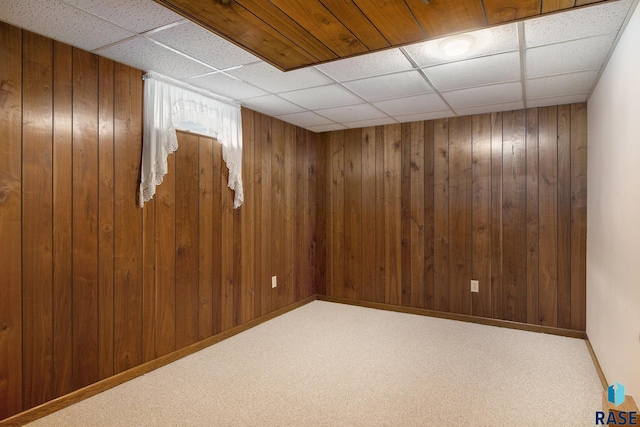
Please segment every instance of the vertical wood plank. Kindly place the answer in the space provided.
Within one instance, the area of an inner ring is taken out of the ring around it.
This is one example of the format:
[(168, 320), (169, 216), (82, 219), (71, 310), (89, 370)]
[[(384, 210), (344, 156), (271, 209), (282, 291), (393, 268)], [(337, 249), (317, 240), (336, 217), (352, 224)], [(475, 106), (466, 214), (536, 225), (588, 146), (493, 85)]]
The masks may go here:
[(216, 334), (222, 331), (222, 317), (225, 281), (223, 277), (222, 259), (223, 243), (222, 214), (222, 203), (223, 191), (227, 185), (222, 171), (224, 167), (222, 156), (222, 148), (221, 144), (214, 140), (213, 143), (213, 240), (213, 286), (212, 297), (213, 333)]
[[(156, 335), (155, 352), (157, 357), (170, 353), (176, 349), (175, 331), (176, 313), (176, 273), (175, 269), (176, 259), (176, 219), (175, 196), (176, 188), (175, 153), (167, 157), (167, 173), (163, 178), (163, 184), (157, 187), (156, 200), (156, 227), (157, 231), (156, 264), (157, 280), (156, 287), (157, 291), (156, 304)], [(179, 142), (183, 135), (178, 132)]]
[(328, 165), (327, 148), (327, 133), (323, 133), (318, 136), (316, 142), (316, 170), (317, 188), (315, 200), (316, 206), (315, 210), (316, 220), (316, 252), (315, 289), (318, 295), (327, 295), (327, 289), (326, 282), (328, 277), (327, 270), (327, 265), (328, 261), (327, 252), (327, 228), (329, 223), (328, 196), (326, 189), (330, 187), (327, 172)]
[(254, 238), (255, 228), (255, 208), (254, 191), (255, 187), (254, 174), (254, 155), (255, 151), (254, 142), (255, 133), (254, 124), (254, 115), (252, 111), (242, 109), (243, 156), (243, 184), (245, 200), (241, 208), (241, 228), (242, 240), (241, 244), (242, 280), (240, 285), (242, 289), (240, 323), (244, 323), (254, 318), (255, 306), (254, 295), (255, 269), (254, 271), (255, 259), (254, 255), (255, 249), (255, 242)]
[(503, 213), (502, 187), (503, 183), (503, 118), (502, 113), (493, 113), (491, 116), (491, 263), (492, 317), (502, 319), (503, 313), (503, 281), (502, 277), (503, 267), (503, 225), (502, 221)]
[[(294, 212), (295, 200), (295, 177), (294, 172), (295, 164), (296, 142), (295, 138), (296, 132), (294, 126), (288, 123), (284, 123), (284, 148), (283, 157), (284, 161), (283, 176), (284, 182), (283, 195), (284, 199), (283, 204), (284, 213), (283, 217), (284, 221), (283, 228), (283, 254), (284, 264), (283, 275), (285, 287), (281, 289), (282, 293), (282, 307), (294, 302), (295, 298), (295, 288), (298, 284), (294, 283), (295, 242), (296, 230), (296, 213)], [(304, 205), (299, 205), (298, 208), (303, 209)]]
[(331, 195), (331, 206), (332, 228), (329, 232), (331, 245), (329, 251), (331, 258), (331, 274), (332, 272), (331, 286), (332, 286), (330, 295), (338, 297), (344, 297), (345, 264), (344, 249), (344, 216), (345, 212), (344, 207), (344, 131), (337, 131), (332, 134), (331, 139), (331, 151), (332, 169), (331, 173), (332, 181), (330, 193)]
[(425, 244), (425, 203), (431, 203), (426, 199), (425, 192), (425, 122), (412, 122), (411, 126), (410, 157), (410, 190), (411, 204), (410, 208), (411, 228), (410, 232), (411, 252), (411, 293), (411, 307), (425, 308), (427, 278), (425, 276), (426, 267)]
[(566, 9), (574, 7), (575, 0), (542, 0), (542, 13), (544, 14)]
[(401, 126), (401, 140), (400, 153), (401, 157), (400, 172), (400, 189), (401, 187), (400, 200), (401, 242), (401, 279), (400, 302), (402, 306), (411, 306), (411, 281), (412, 277), (411, 270), (412, 265), (411, 252), (412, 247), (411, 234), (411, 144), (412, 135), (410, 123), (403, 123)]
[(534, 108), (526, 111), (526, 166), (527, 182), (526, 186), (527, 202), (527, 232), (527, 262), (526, 266), (527, 280), (527, 323), (534, 324), (538, 324), (539, 300), (538, 290), (539, 286), (539, 188), (538, 182), (539, 170), (538, 135), (539, 128), (538, 117), (538, 110)]
[(21, 135), (22, 125), (22, 29), (0, 22), (0, 65), (0, 106), (3, 112), (0, 116), (0, 242), (0, 257), (3, 261), (3, 272), (0, 278), (0, 287), (2, 291), (0, 302), (0, 347), (2, 351), (0, 362), (0, 388), (0, 420), (23, 410), (23, 403), (22, 318), (22, 238), (21, 234), (23, 218), (21, 209), (22, 197), (21, 157), (22, 153)]
[(449, 286), (450, 282), (449, 273), (449, 135), (449, 119), (439, 119), (434, 122), (434, 240), (434, 309), (442, 311), (449, 311)]
[(272, 246), (271, 197), (272, 143), (272, 131), (271, 126), (272, 120), (269, 116), (261, 115), (261, 141), (260, 145), (261, 159), (261, 175), (262, 179), (261, 194), (261, 244), (260, 248), (261, 258), (261, 292), (262, 296), (261, 305), (261, 311), (262, 315), (266, 314), (272, 311), (271, 284), (272, 271), (271, 264)]
[(254, 126), (253, 147), (254, 153), (252, 169), (254, 184), (253, 196), (255, 224), (254, 241), (254, 249), (252, 255), (252, 261), (254, 273), (254, 282), (252, 286), (254, 291), (254, 318), (260, 317), (262, 313), (262, 282), (261, 249), (262, 227), (262, 205), (261, 201), (262, 195), (262, 172), (261, 149), (261, 120), (262, 114), (253, 112), (254, 122)]
[(198, 209), (199, 169), (198, 136), (193, 134), (183, 134), (180, 143), (180, 148), (175, 152), (176, 170), (175, 184), (176, 188), (175, 198), (176, 220), (176, 257), (175, 261), (176, 293), (176, 348), (180, 349), (197, 341), (199, 335), (198, 331), (199, 317), (198, 313), (199, 283), (198, 271), (199, 249), (198, 227), (199, 223)]
[(98, 109), (98, 56), (79, 49), (73, 49), (73, 232), (73, 387), (78, 389), (94, 382), (99, 378), (98, 371), (98, 229), (98, 119), (96, 113)]
[(385, 234), (386, 215), (385, 208), (385, 165), (385, 149), (385, 126), (377, 126), (375, 129), (375, 150), (376, 154), (375, 161), (375, 177), (376, 181), (375, 210), (376, 214), (375, 221), (376, 243), (375, 250), (376, 266), (375, 270), (376, 274), (375, 281), (375, 302), (385, 302), (386, 286), (386, 276), (387, 272), (385, 258), (387, 240)]
[(142, 211), (137, 205), (137, 186), (139, 174), (142, 140), (142, 83), (141, 72), (116, 62), (115, 68), (115, 229), (114, 324), (114, 374), (139, 365), (142, 361)]
[(402, 226), (401, 209), (401, 158), (402, 154), (401, 125), (385, 125), (384, 130), (384, 201), (385, 223), (384, 231), (385, 239), (385, 303), (396, 305), (401, 305), (402, 279), (402, 255), (401, 230)]
[(98, 376), (100, 380), (113, 375), (114, 361), (114, 332), (113, 328), (114, 306), (114, 138), (114, 61), (99, 57), (98, 114), (99, 118), (98, 151), (99, 170), (98, 185), (98, 315), (99, 322), (98, 327)]
[(526, 174), (525, 125), (525, 110), (520, 110), (503, 113), (503, 235), (503, 319), (521, 322), (526, 322)]
[(23, 325), (23, 407), (27, 409), (47, 401), (53, 397), (53, 376), (52, 281), (53, 262), (52, 253), (53, 215), (52, 172), (52, 40), (26, 31), (23, 34), (23, 114), (22, 135), (24, 142), (22, 156), (22, 226), (22, 249), (23, 285), (22, 293)]
[(361, 197), (362, 208), (361, 213), (362, 231), (362, 289), (361, 298), (366, 301), (376, 301), (376, 278), (376, 222), (375, 218), (376, 214), (376, 152), (375, 127), (362, 128), (361, 137), (361, 162), (362, 166)]
[(434, 139), (434, 121), (425, 121), (424, 126), (424, 232), (424, 303), (423, 307), (429, 309), (435, 309), (435, 254), (434, 250), (435, 244), (435, 201), (434, 166), (435, 162)]
[(362, 238), (363, 234), (362, 227), (362, 131), (358, 129), (345, 130), (344, 157), (344, 189), (345, 235), (344, 239), (345, 263), (344, 297), (351, 299), (360, 299), (362, 294)]
[(233, 201), (233, 193), (228, 187), (229, 170), (224, 162), (222, 162), (221, 169), (221, 179), (219, 183), (221, 188), (221, 220), (220, 224), (221, 230), (221, 272), (222, 276), (221, 315), (221, 331), (226, 331), (234, 326), (234, 299), (235, 295), (234, 270), (234, 224)]
[(471, 116), (449, 118), (449, 223), (450, 231), (449, 235), (450, 285), (450, 310), (456, 313), (471, 314), (471, 294), (469, 288), (472, 266), (472, 244), (471, 239), (472, 229), (471, 206), (472, 202), (471, 183), (471, 171), (472, 167), (471, 150)]
[(307, 231), (307, 244), (309, 248), (308, 257), (308, 268), (307, 281), (309, 284), (305, 297), (309, 297), (317, 293), (317, 289), (314, 280), (318, 266), (316, 261), (318, 257), (317, 254), (318, 241), (316, 233), (317, 212), (315, 208), (316, 201), (319, 194), (318, 188), (324, 188), (324, 181), (319, 187), (317, 175), (318, 165), (316, 156), (317, 150), (316, 151), (317, 141), (316, 134), (305, 130), (307, 151), (305, 155), (306, 163), (306, 168), (308, 175), (306, 197), (305, 203), (307, 214), (305, 227)]
[(199, 293), (198, 310), (198, 338), (202, 340), (213, 335), (213, 231), (213, 145), (215, 141), (210, 138), (200, 137), (198, 141), (199, 171), (198, 183), (199, 189), (199, 197), (198, 204), (199, 208), (198, 241), (199, 248), (198, 252), (199, 276), (198, 289)]
[(156, 266), (155, 262), (156, 258), (156, 198), (146, 203), (143, 210), (143, 286), (142, 294), (143, 294), (142, 308), (143, 312), (142, 326), (143, 342), (142, 358), (143, 362), (147, 362), (155, 359), (156, 335), (155, 311), (156, 305), (156, 277), (155, 270)]
[(586, 251), (587, 215), (587, 103), (580, 103), (571, 105), (571, 248), (571, 329), (586, 330)]
[(273, 273), (277, 278), (278, 286), (272, 290), (272, 304), (271, 309), (274, 310), (284, 306), (284, 297), (286, 285), (285, 268), (285, 223), (284, 219), (285, 213), (284, 205), (285, 191), (285, 160), (284, 123), (277, 119), (272, 121), (272, 138), (271, 201), (272, 247), (273, 255), (271, 258), (271, 266)]
[(73, 391), (72, 366), (72, 331), (72, 230), (71, 212), (72, 206), (72, 84), (72, 48), (68, 45), (54, 41), (53, 72), (53, 141), (53, 283), (53, 338), (54, 396), (58, 397)]
[(540, 282), (539, 291), (539, 323), (548, 326), (557, 326), (557, 316), (558, 244), (557, 239), (558, 235), (557, 222), (558, 217), (557, 206), (558, 197), (557, 192), (558, 153), (557, 124), (557, 107), (547, 107), (539, 109), (539, 153), (541, 160), (539, 167), (539, 189), (540, 195), (539, 206), (540, 216), (539, 220), (540, 246), (539, 264), (540, 268), (539, 278)]
[(295, 139), (294, 144), (295, 148), (294, 169), (294, 204), (295, 208), (293, 213), (295, 226), (292, 245), (294, 255), (293, 260), (294, 276), (293, 281), (295, 289), (295, 301), (299, 300), (308, 288), (308, 278), (307, 278), (309, 259), (304, 255), (309, 253), (307, 246), (307, 229), (305, 228), (308, 211), (307, 197), (309, 184), (305, 168), (305, 158), (309, 157), (308, 149), (305, 139), (305, 131), (300, 128), (295, 128)]
[(479, 281), (479, 293), (471, 293), (472, 304), (471, 315), (491, 318), (491, 298), (492, 294), (491, 283), (491, 140), (491, 114), (472, 116), (472, 203), (471, 207), (472, 213), (472, 278)]
[(558, 106), (557, 125), (557, 246), (557, 326), (561, 328), (571, 328), (571, 313), (572, 309), (571, 290), (571, 268), (572, 258), (571, 243), (572, 239), (571, 230), (571, 141), (572, 137), (571, 120), (571, 105)]
[(233, 284), (233, 326), (237, 326), (240, 324), (241, 310), (241, 294), (242, 290), (241, 285), (242, 281), (241, 262), (241, 243), (242, 239), (241, 226), (241, 208), (233, 209), (234, 192), (229, 190), (229, 195), (231, 199), (232, 212), (233, 218), (233, 244), (232, 248), (233, 256), (233, 268), (232, 272)]

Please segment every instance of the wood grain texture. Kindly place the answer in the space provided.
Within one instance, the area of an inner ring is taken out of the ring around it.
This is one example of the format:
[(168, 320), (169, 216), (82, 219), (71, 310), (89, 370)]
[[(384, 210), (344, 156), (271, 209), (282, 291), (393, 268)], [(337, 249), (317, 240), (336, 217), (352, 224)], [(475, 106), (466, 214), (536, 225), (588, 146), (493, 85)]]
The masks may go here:
[(433, 38), (456, 33), (462, 31), (466, 31), (483, 27), (486, 25), (485, 17), (481, 1), (475, 0), (468, 0), (452, 2), (438, 1), (431, 1), (426, 3), (421, 0), (407, 0), (406, 2), (419, 24), (426, 33), (429, 38)]
[(114, 70), (115, 81), (114, 107), (115, 129), (114, 154), (115, 170), (114, 197), (115, 208), (114, 225), (115, 256), (114, 279), (114, 373), (119, 373), (142, 363), (142, 243), (142, 211), (137, 205), (137, 188), (141, 152), (142, 122), (142, 99), (140, 95), (142, 88), (141, 72), (117, 63)]
[(449, 136), (449, 122), (446, 118), (434, 121), (434, 223), (434, 278), (435, 284), (434, 299), (434, 310), (449, 311), (450, 272), (449, 267), (449, 146), (448, 142)]
[(503, 113), (503, 192), (502, 196), (503, 244), (503, 318), (507, 320), (526, 322), (526, 184), (525, 113), (523, 109), (518, 111)]
[(401, 164), (402, 156), (401, 125), (385, 125), (384, 130), (384, 209), (385, 219), (384, 223), (385, 253), (385, 303), (395, 305), (402, 305), (402, 224), (401, 209)]
[(53, 46), (51, 40), (33, 33), (23, 32), (23, 89), (22, 139), (27, 143), (22, 144), (22, 291), (23, 341), (22, 345), (23, 373), (23, 407), (30, 408), (53, 398), (53, 332), (52, 297), (53, 245), (52, 140), (53, 136), (52, 109), (52, 82)]
[(582, 330), (586, 329), (586, 245), (587, 223), (587, 103), (580, 103), (571, 105), (571, 255), (571, 329)]
[(323, 5), (358, 38), (358, 40), (366, 46), (370, 50), (381, 49), (390, 46), (389, 42), (385, 39), (375, 26), (373, 26), (366, 16), (362, 12), (352, 1), (336, 0), (319, 0)]
[(362, 130), (356, 129), (345, 131), (344, 160), (344, 188), (345, 234), (344, 239), (345, 261), (345, 276), (343, 296), (350, 299), (362, 299), (362, 278), (363, 274), (362, 251), (362, 239), (363, 235), (362, 222)]
[(471, 187), (472, 199), (471, 204), (472, 222), (471, 227), (472, 233), (471, 276), (474, 280), (478, 280), (480, 293), (471, 293), (471, 315), (483, 317), (491, 317), (491, 303), (492, 299), (491, 276), (491, 171), (491, 114), (472, 116), (472, 139), (471, 143), (472, 163), (472, 180)]
[[(575, 316), (579, 325), (584, 313), (584, 276), (576, 282), (571, 270), (571, 293), (561, 290), (557, 271), (562, 262), (558, 225), (569, 207), (577, 212), (575, 197), (559, 190), (558, 178), (568, 166), (558, 156), (565, 155), (575, 163), (578, 154), (560, 147), (566, 133), (585, 155), (586, 118), (573, 119), (574, 109), (584, 116), (582, 103), (571, 106), (551, 107), (453, 118), (322, 134), (321, 142), (335, 157), (324, 157), (329, 174), (324, 178), (330, 209), (326, 209), (325, 232), (328, 258), (323, 266), (334, 284), (347, 280), (351, 258), (337, 268), (335, 262), (345, 258), (335, 254), (344, 239), (346, 248), (354, 247), (349, 216), (349, 201), (359, 189), (349, 183), (349, 171), (355, 158), (362, 172), (361, 192), (362, 202), (361, 227), (363, 285), (361, 301), (427, 309), (555, 327), (552, 313)], [(343, 204), (335, 191), (341, 169), (342, 146), (347, 177)], [(580, 159), (582, 175), (574, 176), (574, 164), (570, 166), (572, 182), (584, 192), (586, 159)], [(584, 254), (584, 236), (578, 238), (572, 229), (570, 235), (579, 253)], [(353, 297), (335, 295), (345, 288), (338, 285), (327, 289), (327, 296), (349, 300)], [(471, 277), (480, 281), (480, 292), (473, 295), (468, 287)], [(354, 140), (361, 148), (359, 159), (348, 151)], [(563, 123), (557, 120), (558, 110), (564, 116), (571, 112), (570, 120)], [(575, 262), (576, 271), (582, 272), (585, 265)], [(586, 219), (586, 211), (577, 214), (581, 222)]]
[(547, 13), (554, 12), (574, 7), (575, 3), (575, 0), (542, 0), (542, 13)]
[(471, 116), (449, 118), (449, 209), (449, 271), (450, 284), (449, 288), (450, 302), (450, 311), (456, 313), (471, 314), (471, 294), (469, 290), (472, 267), (472, 217), (471, 213), (472, 193), (471, 189), (472, 177), (472, 163)]
[(213, 187), (214, 183), (213, 170), (213, 146), (216, 142), (210, 138), (200, 137), (198, 141), (199, 168), (198, 185), (199, 190), (198, 211), (198, 253), (199, 257), (198, 262), (199, 266), (198, 271), (198, 338), (201, 340), (213, 335), (213, 278), (214, 274), (213, 265), (213, 247), (214, 243), (213, 230), (214, 226), (213, 219)]
[(411, 130), (409, 161), (410, 171), (410, 265), (410, 286), (409, 295), (411, 307), (425, 308), (427, 291), (425, 286), (428, 282), (425, 276), (426, 267), (425, 258), (425, 184), (425, 127), (424, 122), (414, 122), (410, 124)]
[(0, 278), (0, 367), (0, 403), (0, 420), (23, 410), (23, 376), (22, 341), (23, 337), (22, 290), (22, 213), (21, 209), (22, 201), (22, 90), (22, 29), (0, 22), (0, 55), (3, 59), (0, 64), (0, 107), (4, 113), (0, 115), (0, 239), (3, 243), (0, 247), (0, 257), (3, 261), (3, 272)]
[(99, 171), (98, 184), (98, 314), (99, 321), (98, 328), (98, 347), (99, 351), (98, 370), (99, 379), (104, 379), (113, 375), (114, 361), (114, 335), (113, 324), (114, 302), (114, 134), (114, 62), (103, 58), (99, 58), (98, 117), (99, 122), (98, 147), (98, 167)]
[(571, 328), (571, 265), (572, 261), (571, 240), (571, 157), (571, 105), (558, 106), (557, 121), (557, 247), (558, 258), (557, 263), (557, 302), (558, 306), (557, 319), (557, 326), (563, 328)]
[[(245, 109), (242, 113), (243, 117), (242, 129), (243, 139), (243, 186), (247, 189), (244, 194), (245, 200), (242, 206), (241, 234), (245, 236), (255, 236), (255, 209), (256, 205), (254, 196), (255, 182), (255, 176), (253, 168), (255, 151), (255, 116), (252, 112)], [(244, 323), (254, 318), (255, 312), (255, 275), (255, 269), (252, 265), (255, 261), (255, 238), (249, 238), (241, 239), (242, 266), (240, 323)], [(205, 221), (201, 220), (200, 236), (207, 227), (211, 227), (210, 218)], [(205, 161), (211, 156), (203, 156)], [(205, 169), (201, 160), (201, 170)], [(201, 268), (208, 268), (201, 264)], [(200, 209), (201, 213), (207, 212)], [(205, 236), (211, 235), (207, 232)]]
[(99, 380), (98, 367), (99, 354), (98, 341), (99, 320), (98, 315), (98, 192), (99, 163), (98, 158), (98, 117), (95, 113), (98, 109), (98, 57), (86, 51), (73, 49), (73, 187), (72, 191), (73, 253), (73, 383), (75, 390)]
[(425, 38), (425, 34), (413, 15), (404, 2), (388, 1), (372, 2), (365, 0), (352, 0), (357, 6), (369, 19), (391, 45), (404, 44), (420, 40)]
[(54, 396), (61, 396), (73, 390), (73, 378), (72, 353), (67, 350), (73, 346), (72, 335), (73, 325), (72, 321), (73, 313), (72, 303), (73, 299), (72, 259), (69, 255), (72, 249), (72, 218), (68, 214), (72, 205), (72, 142), (73, 134), (72, 111), (73, 76), (72, 72), (72, 47), (59, 42), (54, 42), (53, 61), (53, 218), (53, 320), (54, 336), (53, 347), (54, 383)]
[(198, 275), (199, 259), (199, 167), (199, 139), (197, 135), (187, 133), (180, 141), (180, 149), (175, 152), (176, 170), (175, 186), (182, 191), (176, 191), (175, 198), (176, 226), (175, 250), (176, 306), (176, 348), (182, 348), (197, 341), (199, 337), (198, 329), (199, 321), (198, 305), (199, 293), (199, 279)]
[(527, 323), (538, 324), (539, 300), (539, 188), (539, 146), (538, 139), (539, 125), (537, 109), (528, 109), (526, 120), (526, 164), (527, 171), (526, 192), (527, 196), (526, 209), (526, 235), (527, 257), (526, 265), (527, 277)]
[(344, 273), (345, 269), (344, 250), (344, 215), (344, 131), (339, 131), (332, 134), (330, 146), (331, 158), (331, 178), (332, 186), (330, 191), (331, 197), (331, 204), (330, 202), (332, 216), (331, 221), (332, 228), (330, 232), (330, 239), (331, 269), (332, 273), (330, 294), (339, 297), (344, 297), (344, 283), (345, 277)]
[(528, 17), (535, 16), (540, 14), (540, 5), (542, 0), (483, 0), (485, 10), (488, 24), (493, 25), (516, 20), (520, 20)]
[(274, 4), (284, 12), (293, 20), (302, 26), (319, 41), (333, 51), (337, 56), (342, 57), (367, 52), (366, 46), (337, 19), (333, 16), (331, 12), (324, 7), (320, 1), (315, 0), (302, 2), (291, 0), (271, 0), (270, 2)]

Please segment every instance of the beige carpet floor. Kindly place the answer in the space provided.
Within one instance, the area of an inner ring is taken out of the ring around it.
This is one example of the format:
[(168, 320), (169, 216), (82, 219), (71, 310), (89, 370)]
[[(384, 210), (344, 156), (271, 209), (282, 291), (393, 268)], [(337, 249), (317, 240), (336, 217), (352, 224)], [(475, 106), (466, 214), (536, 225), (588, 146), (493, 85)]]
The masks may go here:
[(584, 340), (316, 301), (192, 355), (34, 422), (32, 426), (594, 426), (595, 411), (600, 410), (602, 388)]

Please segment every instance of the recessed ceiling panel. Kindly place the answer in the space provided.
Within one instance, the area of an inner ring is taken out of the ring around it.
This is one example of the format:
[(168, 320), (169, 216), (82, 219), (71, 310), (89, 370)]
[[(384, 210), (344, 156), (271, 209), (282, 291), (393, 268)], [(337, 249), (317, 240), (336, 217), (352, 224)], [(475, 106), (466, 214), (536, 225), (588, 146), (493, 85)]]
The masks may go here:
[(454, 109), (486, 105), (517, 102), (522, 100), (522, 86), (520, 82), (514, 82), (495, 85), (479, 87), (443, 93), (444, 97)]
[(404, 1), (388, 0), (268, 0), (154, 0), (159, 3), (240, 46), (284, 71), (320, 64), (339, 58), (346, 58), (391, 47), (397, 47), (438, 37), (477, 30), (498, 24), (526, 19), (565, 7), (573, 7), (565, 1), (546, 0), (555, 4), (543, 8), (543, 0), (462, 0), (458, 1), (436, 0), (408, 0)]
[(262, 61), (258, 63), (245, 66), (229, 71), (230, 74), (247, 82), (253, 84), (273, 93), (287, 92), (297, 90), (325, 85), (334, 83), (333, 80), (313, 67), (295, 70), (285, 73)]
[(325, 108), (330, 108), (348, 105), (361, 104), (364, 100), (338, 84), (331, 85), (283, 93), (280, 96), (294, 103), (310, 110), (315, 110)]
[(391, 116), (398, 116), (422, 113), (434, 112), (447, 110), (448, 106), (444, 103), (438, 94), (428, 94), (424, 95), (415, 96), (392, 100), (382, 101), (373, 103), (375, 106)]
[(414, 69), (412, 65), (399, 49), (388, 50), (320, 65), (315, 68), (317, 68), (339, 82), (343, 82), (402, 71)]
[(344, 85), (365, 99), (372, 102), (429, 93), (434, 91), (421, 74), (417, 71), (409, 71), (400, 73), (391, 74), (347, 82)]
[(556, 96), (574, 94), (581, 94), (588, 93), (593, 85), (598, 74), (598, 71), (589, 71), (583, 72), (566, 74), (527, 80), (526, 85), (527, 98), (539, 98)]

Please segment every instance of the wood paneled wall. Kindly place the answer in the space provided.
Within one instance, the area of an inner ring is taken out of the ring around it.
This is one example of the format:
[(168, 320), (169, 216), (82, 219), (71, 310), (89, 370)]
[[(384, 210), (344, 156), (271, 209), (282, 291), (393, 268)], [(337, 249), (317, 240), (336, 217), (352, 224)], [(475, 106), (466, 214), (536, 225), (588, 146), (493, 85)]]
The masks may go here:
[[(319, 292), (331, 296), (508, 320), (584, 331), (585, 327), (586, 189), (586, 103), (560, 106), (323, 133), (318, 145), (318, 182), (325, 184), (325, 191), (318, 193), (318, 261), (317, 278)], [(470, 293), (470, 279), (480, 280), (480, 293)]]
[[(123, 371), (314, 294), (315, 224), (315, 134), (248, 110), (243, 110), (245, 203), (239, 210), (232, 210), (232, 193), (226, 186), (228, 171), (221, 158), (221, 146), (212, 139), (179, 132), (180, 149), (169, 158), (170, 169), (154, 200), (141, 209), (136, 205), (140, 169), (143, 85), (140, 71), (0, 22), (0, 415), (1, 419)], [(278, 288), (271, 289), (271, 275), (278, 275)]]

